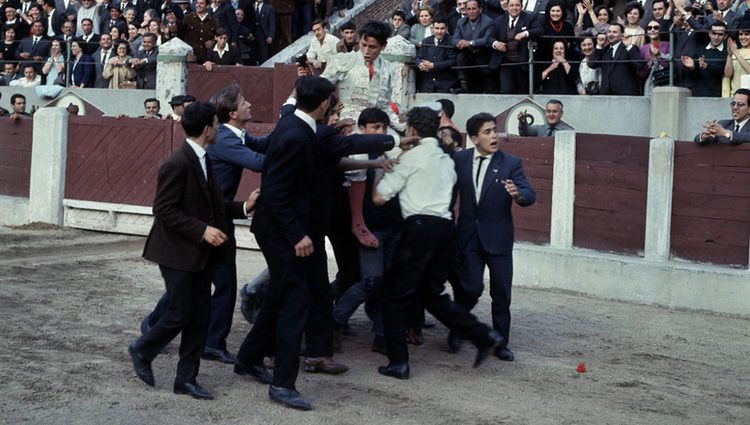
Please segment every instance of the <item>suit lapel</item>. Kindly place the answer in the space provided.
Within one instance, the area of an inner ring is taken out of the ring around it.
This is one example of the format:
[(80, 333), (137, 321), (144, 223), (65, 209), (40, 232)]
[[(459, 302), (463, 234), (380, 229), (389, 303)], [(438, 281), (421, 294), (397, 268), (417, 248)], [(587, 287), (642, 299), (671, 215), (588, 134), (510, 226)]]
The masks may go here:
[(471, 198), (474, 204), (476, 204), (476, 190), (474, 186), (473, 165), (474, 153), (474, 149), (470, 149), (469, 153), (464, 160), (464, 173), (468, 179), (469, 183), (469, 187), (471, 188), (470, 193)]

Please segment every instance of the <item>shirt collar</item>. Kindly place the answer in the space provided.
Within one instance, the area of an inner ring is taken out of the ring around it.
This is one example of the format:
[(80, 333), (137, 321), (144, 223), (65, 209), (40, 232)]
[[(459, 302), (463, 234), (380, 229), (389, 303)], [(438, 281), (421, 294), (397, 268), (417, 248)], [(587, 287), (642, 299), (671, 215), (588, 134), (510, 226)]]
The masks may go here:
[(313, 133), (316, 133), (316, 123), (314, 119), (308, 114), (304, 112), (299, 109), (294, 110), (294, 115), (301, 119), (312, 129)]
[(212, 50), (222, 55), (228, 51), (229, 44), (225, 44), (225, 48), (223, 50), (219, 50), (218, 46), (218, 42)]
[(224, 123), (223, 125), (238, 137), (244, 141), (244, 133), (245, 133), (244, 129), (240, 129), (228, 123)]
[(194, 141), (188, 138), (185, 138), (187, 142), (194, 151), (199, 159), (203, 159), (206, 154), (206, 152), (204, 148), (200, 145)]
[(723, 43), (716, 47), (714, 47), (709, 43), (706, 48), (706, 50), (710, 50), (713, 49), (723, 52), (724, 48), (724, 44)]
[(739, 122), (735, 122), (735, 125), (739, 125), (739, 128), (742, 129), (750, 119), (750, 117), (748, 117), (743, 120), (744, 121)]
[(489, 158), (493, 155), (491, 154), (489, 154), (482, 156), (479, 152), (478, 150), (475, 146), (473, 156), (473, 160), (476, 161), (478, 157)]

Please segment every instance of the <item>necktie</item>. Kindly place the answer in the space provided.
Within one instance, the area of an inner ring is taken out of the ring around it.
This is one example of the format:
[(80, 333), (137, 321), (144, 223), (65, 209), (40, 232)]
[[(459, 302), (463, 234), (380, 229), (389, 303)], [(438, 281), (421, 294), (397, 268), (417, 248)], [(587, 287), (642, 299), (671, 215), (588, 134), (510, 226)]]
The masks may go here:
[(739, 124), (736, 124), (735, 127), (734, 132), (739, 132), (740, 127)]
[(369, 62), (368, 65), (369, 75), (369, 77), (370, 81), (373, 77), (374, 75), (374, 68), (372, 62)]
[(102, 51), (102, 64), (106, 64), (107, 60), (108, 60), (108, 56), (109, 52), (108, 51), (104, 51), (103, 53)]
[(548, 129), (547, 136), (552, 136), (553, 132), (554, 132), (555, 128), (554, 126), (550, 126)]
[(258, 16), (260, 16), (262, 3), (257, 3), (256, 11)]
[(514, 30), (516, 23), (517, 18), (512, 18), (510, 29), (513, 30)]
[(210, 182), (209, 178), (212, 175), (211, 162), (207, 154), (204, 154), (203, 159), (204, 157), (204, 165), (205, 165), (204, 169), (204, 173), (207, 182)]
[(479, 180), (482, 168), (483, 162), (488, 158), (484, 157), (481, 157), (480, 155), (479, 160), (479, 162), (476, 175), (475, 178), (475, 186), (478, 192), (481, 188), (479, 182)]
[(36, 46), (38, 42), (38, 37), (34, 37), (33, 40), (32, 47), (36, 47)]

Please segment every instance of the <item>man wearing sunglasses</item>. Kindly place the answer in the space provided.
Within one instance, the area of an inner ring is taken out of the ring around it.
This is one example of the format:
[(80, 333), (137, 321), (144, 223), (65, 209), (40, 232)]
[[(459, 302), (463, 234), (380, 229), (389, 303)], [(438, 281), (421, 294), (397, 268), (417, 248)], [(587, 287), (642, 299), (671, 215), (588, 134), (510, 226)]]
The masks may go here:
[(694, 139), (695, 142), (701, 144), (714, 144), (718, 143), (735, 144), (750, 142), (750, 125), (747, 125), (750, 120), (750, 89), (740, 88), (734, 93), (731, 104), (732, 119), (716, 121), (709, 121), (704, 124), (705, 131), (698, 134)]

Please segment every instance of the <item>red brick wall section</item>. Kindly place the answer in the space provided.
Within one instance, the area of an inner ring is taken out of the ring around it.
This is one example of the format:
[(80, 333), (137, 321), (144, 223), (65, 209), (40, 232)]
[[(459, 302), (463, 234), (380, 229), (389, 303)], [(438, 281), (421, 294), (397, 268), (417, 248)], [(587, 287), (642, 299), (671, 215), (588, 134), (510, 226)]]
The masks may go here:
[(0, 195), (20, 197), (29, 197), (29, 192), (32, 144), (32, 129), (33, 123), (31, 119), (21, 119), (12, 123), (9, 118), (0, 118)]
[(130, 118), (92, 117), (75, 117), (70, 120), (68, 136), (68, 150), (65, 197), (72, 199), (150, 206), (154, 199), (158, 169), (160, 165), (170, 154), (172, 141), (172, 121)]
[(363, 11), (353, 18), (355, 25), (359, 28), (368, 21), (373, 20), (378, 20), (383, 21), (388, 20), (394, 11), (398, 9), (403, 2), (402, 0), (377, 0)]
[(649, 147), (649, 138), (589, 134), (578, 133), (576, 143), (576, 154), (574, 224), (574, 246), (604, 251), (641, 255), (644, 249), (646, 200)]
[(550, 240), (552, 185), (554, 153), (554, 138), (520, 137), (514, 137), (509, 139), (501, 146), (502, 150), (519, 157), (522, 161), (524, 172), (536, 194), (536, 201), (534, 205), (526, 207), (513, 206), (513, 215), (516, 241), (522, 241), (543, 244), (548, 244)]
[(671, 255), (689, 260), (744, 267), (748, 266), (748, 247), (750, 239), (750, 148), (747, 144), (737, 145), (715, 145), (701, 146), (693, 143), (677, 142), (675, 148), (675, 157), (671, 238)]

